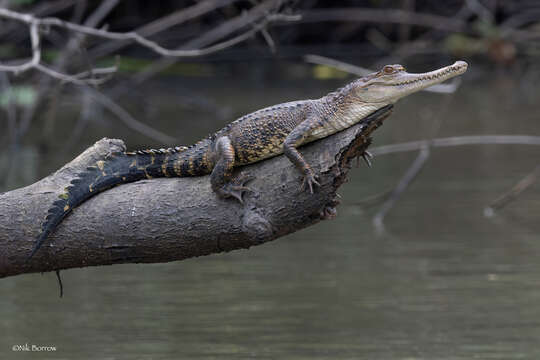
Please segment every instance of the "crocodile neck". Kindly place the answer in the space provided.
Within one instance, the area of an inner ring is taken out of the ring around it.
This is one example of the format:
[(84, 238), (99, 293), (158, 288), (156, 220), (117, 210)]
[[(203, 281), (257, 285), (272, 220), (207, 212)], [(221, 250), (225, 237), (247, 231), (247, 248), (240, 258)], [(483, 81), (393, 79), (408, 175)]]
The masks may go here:
[(308, 141), (312, 141), (326, 137), (350, 127), (360, 122), (368, 116), (378, 110), (388, 105), (384, 103), (367, 103), (358, 100), (354, 95), (351, 87), (347, 86), (337, 91), (329, 94), (322, 98), (316, 100), (314, 106), (320, 114), (326, 120), (323, 126), (314, 130), (311, 135)]

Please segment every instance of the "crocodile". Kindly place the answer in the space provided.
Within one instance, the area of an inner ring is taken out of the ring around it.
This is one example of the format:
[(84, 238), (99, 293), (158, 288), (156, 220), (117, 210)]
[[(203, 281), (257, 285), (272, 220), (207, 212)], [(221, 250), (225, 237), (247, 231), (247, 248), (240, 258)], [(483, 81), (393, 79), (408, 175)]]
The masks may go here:
[(38, 251), (46, 239), (72, 210), (91, 197), (111, 187), (140, 180), (161, 177), (181, 177), (209, 175), (212, 189), (220, 198), (233, 198), (242, 203), (243, 194), (251, 190), (245, 184), (252, 179), (248, 176), (234, 176), (233, 171), (236, 167), (258, 162), (283, 153), (303, 175), (302, 188), (312, 193), (319, 184), (317, 175), (298, 150), (301, 145), (326, 137), (370, 118), (370, 114), (393, 104), (401, 98), (464, 73), (469, 65), (463, 61), (457, 61), (452, 65), (424, 73), (408, 73), (402, 65), (386, 65), (379, 71), (360, 78), (337, 90), (317, 99), (295, 101), (264, 108), (239, 118), (213, 134), (189, 147), (179, 147), (164, 149), (113, 153), (76, 177), (54, 203), (50, 209), (30, 255), (29, 259)]

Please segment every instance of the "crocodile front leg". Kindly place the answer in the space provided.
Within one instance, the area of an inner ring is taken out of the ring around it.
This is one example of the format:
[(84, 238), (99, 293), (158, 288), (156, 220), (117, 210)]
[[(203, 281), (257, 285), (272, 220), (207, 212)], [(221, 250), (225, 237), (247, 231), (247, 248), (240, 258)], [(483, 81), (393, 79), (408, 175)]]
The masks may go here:
[(302, 189), (308, 189), (312, 194), (314, 186), (320, 186), (318, 179), (311, 167), (305, 160), (300, 152), (296, 148), (304, 143), (309, 136), (311, 135), (312, 131), (323, 126), (322, 120), (315, 116), (309, 116), (308, 118), (296, 126), (286, 138), (283, 145), (283, 152), (294, 165), (301, 171), (304, 176), (302, 184)]
[(224, 136), (217, 139), (214, 147), (217, 157), (217, 161), (211, 173), (211, 184), (213, 191), (223, 198), (233, 197), (243, 204), (242, 196), (244, 192), (250, 191), (252, 190), (244, 185), (253, 178), (252, 177), (244, 176), (233, 177), (235, 151), (229, 138)]

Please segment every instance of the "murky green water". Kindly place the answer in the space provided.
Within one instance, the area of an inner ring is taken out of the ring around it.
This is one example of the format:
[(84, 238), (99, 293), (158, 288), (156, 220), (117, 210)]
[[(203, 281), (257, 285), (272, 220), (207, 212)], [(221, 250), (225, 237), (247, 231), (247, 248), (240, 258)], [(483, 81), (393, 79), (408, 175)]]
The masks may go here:
[[(12, 359), (339, 359), (540, 359), (540, 185), (535, 185), (493, 219), (483, 217), (482, 208), (538, 165), (540, 147), (513, 145), (490, 145), (435, 149), (423, 171), (386, 218), (386, 234), (378, 235), (370, 222), (378, 207), (364, 209), (357, 204), (363, 198), (392, 188), (414, 159), (415, 152), (377, 157), (373, 169), (356, 168), (341, 192), (343, 199), (337, 219), (328, 221), (273, 242), (247, 250), (166, 264), (114, 266), (63, 271), (65, 298), (59, 299), (55, 277), (52, 273), (19, 276), (0, 280), (0, 359)], [(374, 146), (425, 138), (433, 134), (433, 122), (442, 121), (438, 137), (479, 134), (540, 134), (538, 86), (504, 74), (490, 80), (485, 74), (470, 72), (458, 93), (451, 97), (424, 93), (400, 101), (394, 114), (376, 134)], [(219, 127), (233, 117), (263, 106), (296, 98), (315, 97), (339, 85), (339, 81), (313, 81), (299, 75), (277, 81), (267, 74), (241, 77), (219, 73), (216, 81), (181, 79), (173, 83), (156, 82), (134, 90), (123, 100), (132, 99), (131, 111), (141, 119), (152, 119), (152, 125), (179, 139), (179, 143), (189, 143)], [(160, 145), (127, 129), (107, 114), (97, 112), (80, 138), (66, 149), (66, 141), (74, 126), (76, 104), (68, 103), (61, 106), (63, 117), (48, 134), (36, 125), (24, 148), (36, 167), (19, 176), (23, 180), (54, 170), (100, 137), (122, 137), (133, 147)], [(212, 101), (200, 107), (179, 103), (187, 88), (196, 88), (199, 101)], [(55, 352), (12, 352), (15, 344), (57, 347)], [(216, 115), (212, 102), (222, 110)], [(49, 150), (48, 155), (41, 155), (43, 147)], [(68, 150), (55, 156), (50, 152)]]

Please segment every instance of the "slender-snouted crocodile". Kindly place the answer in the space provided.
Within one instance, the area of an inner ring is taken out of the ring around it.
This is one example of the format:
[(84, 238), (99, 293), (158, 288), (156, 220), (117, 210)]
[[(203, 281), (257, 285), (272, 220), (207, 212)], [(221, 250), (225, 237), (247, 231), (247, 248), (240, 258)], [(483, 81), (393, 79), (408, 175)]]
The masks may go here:
[(79, 175), (51, 207), (29, 258), (33, 256), (66, 215), (90, 197), (117, 185), (154, 177), (180, 177), (210, 175), (212, 189), (222, 198), (232, 197), (242, 202), (242, 194), (249, 190), (244, 184), (250, 179), (246, 177), (233, 177), (234, 167), (250, 164), (284, 153), (303, 175), (302, 187), (313, 193), (314, 187), (319, 185), (316, 174), (297, 149), (301, 145), (326, 137), (360, 122), (379, 109), (394, 103), (401, 98), (464, 73), (468, 65), (463, 61), (457, 61), (452, 65), (433, 71), (419, 74), (409, 73), (400, 65), (387, 65), (377, 72), (358, 79), (342, 88), (319, 99), (288, 102), (259, 110), (238, 119), (212, 135), (187, 148), (179, 147), (167, 149), (114, 153)]

